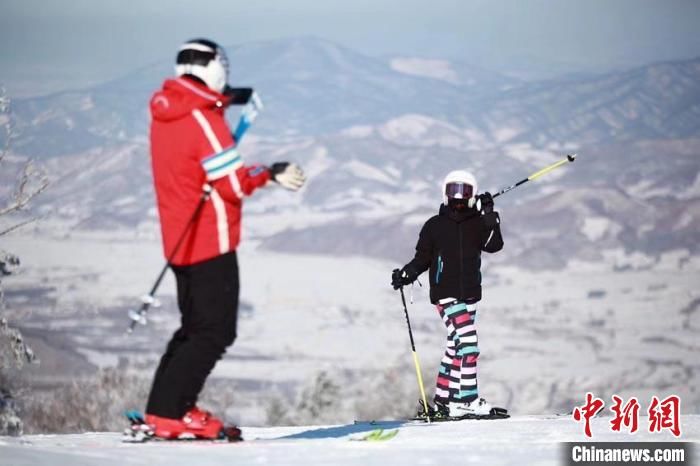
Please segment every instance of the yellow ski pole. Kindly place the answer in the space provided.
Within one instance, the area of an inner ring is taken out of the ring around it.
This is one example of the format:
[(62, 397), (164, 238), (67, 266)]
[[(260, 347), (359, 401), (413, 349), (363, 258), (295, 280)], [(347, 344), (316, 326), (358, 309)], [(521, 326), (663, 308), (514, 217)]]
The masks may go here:
[(427, 402), (421, 370), (419, 361), (415, 346), (414, 339), (412, 333), (409, 317), (407, 309), (403, 287), (401, 286), (400, 291), (408, 329), (416, 373), (423, 404), (428, 424), (431, 422), (429, 411), (429, 406)]
[(535, 179), (565, 164), (570, 162), (574, 162), (577, 154), (569, 154), (565, 158), (546, 167), (532, 174), (526, 178), (508, 187), (502, 189), (498, 192), (493, 195), (493, 198), (497, 197), (527, 182)]

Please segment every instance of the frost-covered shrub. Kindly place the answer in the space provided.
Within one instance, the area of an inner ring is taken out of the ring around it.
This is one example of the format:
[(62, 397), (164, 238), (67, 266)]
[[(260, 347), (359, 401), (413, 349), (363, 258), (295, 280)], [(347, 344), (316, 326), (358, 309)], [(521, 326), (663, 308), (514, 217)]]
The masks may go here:
[(150, 388), (148, 380), (137, 376), (127, 374), (122, 369), (110, 368), (98, 371), (95, 375), (78, 379), (45, 393), (34, 393), (32, 397), (23, 401), (22, 412), (26, 433), (70, 433), (94, 431), (122, 431), (125, 425), (124, 410), (141, 408)]
[[(8, 322), (2, 315), (4, 308), (4, 296), (2, 290), (2, 282), (0, 278), (0, 435), (22, 435), (23, 425), (20, 419), (14, 398), (12, 388), (13, 372), (21, 369), (24, 364), (36, 362), (35, 354), (25, 341), (20, 331), (9, 326)], [(0, 260), (2, 273), (6, 274), (7, 270), (4, 264), (8, 262)]]
[(280, 395), (270, 397), (266, 407), (266, 416), (268, 425), (309, 425), (338, 422), (339, 409), (342, 405), (341, 387), (324, 371), (320, 371), (306, 386), (302, 388), (295, 402), (290, 402)]
[[(37, 362), (34, 353), (26, 343), (20, 331), (10, 326), (4, 315), (3, 277), (10, 275), (15, 267), (19, 266), (19, 258), (0, 249), (0, 435), (20, 435), (23, 428), (10, 387), (12, 378), (6, 373), (12, 369), (19, 369), (26, 363)], [(13, 188), (0, 190), (0, 237), (35, 220), (34, 218), (15, 218), (16, 214), (26, 210), (31, 200), (45, 190), (48, 185), (48, 178), (46, 172), (27, 160), (17, 174)], [(11, 143), (14, 136), (11, 115), (11, 102), (4, 89), (0, 86), (0, 126), (2, 132), (0, 150), (0, 165), (10, 151)]]
[(0, 435), (20, 436), (23, 432), (23, 424), (17, 413), (17, 411), (14, 400), (10, 392), (0, 388)]

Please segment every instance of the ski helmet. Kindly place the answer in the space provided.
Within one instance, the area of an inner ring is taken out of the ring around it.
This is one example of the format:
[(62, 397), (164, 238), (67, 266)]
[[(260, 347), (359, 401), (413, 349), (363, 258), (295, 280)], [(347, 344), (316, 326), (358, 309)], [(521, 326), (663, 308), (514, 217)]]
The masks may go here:
[(223, 93), (228, 81), (229, 68), (229, 63), (224, 49), (214, 42), (206, 39), (194, 39), (187, 42), (181, 46), (177, 56), (175, 70), (178, 77), (184, 75), (192, 75), (200, 79), (211, 89), (219, 93)]
[(473, 207), (476, 201), (477, 185), (476, 178), (469, 172), (461, 170), (456, 170), (448, 173), (443, 182), (442, 188), (443, 200), (444, 205), (448, 205), (450, 199), (457, 199), (466, 200), (467, 207)]

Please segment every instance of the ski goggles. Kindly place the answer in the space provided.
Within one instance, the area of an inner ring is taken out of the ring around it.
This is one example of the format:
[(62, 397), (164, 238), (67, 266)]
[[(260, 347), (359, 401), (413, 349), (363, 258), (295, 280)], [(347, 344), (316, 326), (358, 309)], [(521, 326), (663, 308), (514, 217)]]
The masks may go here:
[(445, 194), (448, 199), (470, 199), (473, 195), (473, 186), (466, 183), (452, 182), (447, 184), (445, 190)]

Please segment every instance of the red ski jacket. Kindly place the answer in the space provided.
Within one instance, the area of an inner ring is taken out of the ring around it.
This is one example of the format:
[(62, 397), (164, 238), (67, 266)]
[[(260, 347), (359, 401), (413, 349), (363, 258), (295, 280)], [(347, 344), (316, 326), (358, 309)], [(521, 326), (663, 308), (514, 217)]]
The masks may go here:
[(246, 166), (236, 148), (236, 144), (224, 117), (224, 110), (228, 103), (226, 97), (189, 78), (182, 78), (165, 80), (163, 88), (155, 93), (150, 102), (152, 118), (150, 135), (152, 168), (161, 226), (165, 256), (169, 259), (198, 205), (205, 185), (212, 186), (211, 195), (190, 227), (179, 249), (169, 263), (175, 265), (188, 265), (216, 257), (236, 249), (240, 239), (241, 213), (243, 198), (267, 183), (270, 178), (268, 169), (263, 166)]

